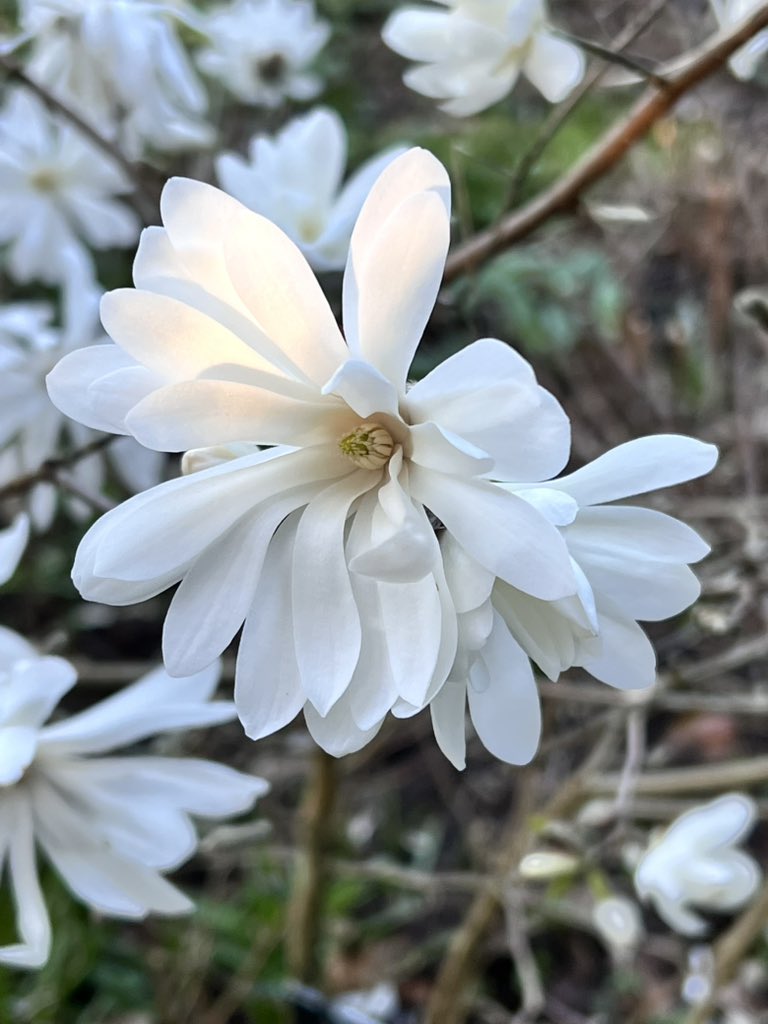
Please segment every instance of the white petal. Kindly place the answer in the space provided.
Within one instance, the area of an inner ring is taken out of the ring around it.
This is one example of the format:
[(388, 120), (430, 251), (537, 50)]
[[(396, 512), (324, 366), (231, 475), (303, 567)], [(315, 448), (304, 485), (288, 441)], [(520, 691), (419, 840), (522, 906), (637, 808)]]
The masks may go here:
[(19, 782), (34, 759), (37, 749), (38, 731), (34, 727), (19, 725), (0, 725), (0, 786), (9, 786)]
[(702, 588), (695, 575), (687, 566), (649, 560), (633, 559), (622, 560), (614, 558), (610, 552), (603, 556), (592, 553), (586, 557), (575, 544), (571, 550), (583, 569), (595, 594), (608, 599), (628, 617), (645, 621), (660, 621), (681, 613), (698, 599)]
[(692, 438), (678, 435), (652, 435), (622, 444), (572, 474), (548, 483), (549, 487), (565, 491), (582, 506), (597, 504), (621, 499), (694, 479), (710, 471), (717, 461), (718, 452), (715, 447)]
[(583, 656), (576, 663), (584, 668), (600, 681), (623, 690), (645, 689), (653, 685), (656, 675), (656, 656), (653, 647), (645, 634), (635, 621), (617, 609), (598, 603), (601, 649), (600, 654)]
[(386, 413), (399, 419), (398, 395), (391, 382), (369, 363), (354, 359), (348, 359), (325, 385), (322, 390), (323, 395), (333, 394), (339, 396), (361, 417), (367, 419), (377, 413)]
[(4, 795), (2, 803), (2, 819), (0, 827), (5, 834), (0, 836), (0, 864), (2, 864), (4, 847), (8, 849), (8, 864), (20, 940), (18, 944), (0, 947), (0, 963), (15, 967), (40, 968), (48, 959), (51, 943), (51, 927), (37, 871), (32, 818), (28, 802), (15, 793)]
[(486, 688), (479, 690), (472, 685), (472, 671), (468, 691), (468, 703), (473, 725), (485, 747), (493, 754), (509, 764), (528, 764), (538, 748), (541, 726), (541, 717), (538, 693), (529, 660), (512, 636), (500, 616), (495, 613), (493, 629), (479, 657), (485, 665), (489, 682)]
[(534, 35), (530, 52), (523, 68), (524, 73), (532, 83), (550, 103), (558, 103), (565, 99), (580, 82), (584, 76), (586, 62), (582, 51), (572, 43), (549, 33), (540, 31)]
[(252, 739), (258, 739), (276, 731), (293, 720), (305, 702), (294, 642), (291, 566), (299, 513), (294, 513), (285, 520), (273, 537), (267, 553), (252, 607), (247, 617), (240, 641), (235, 674), (235, 703), (246, 734)]
[[(443, 200), (433, 192), (423, 192), (407, 199), (393, 211), (384, 223), (372, 222), (370, 234), (360, 230), (361, 217), (356, 228), (345, 273), (345, 296), (356, 295), (355, 307), (345, 304), (344, 323), (348, 342), (352, 353), (371, 363), (403, 393), (409, 367), (435, 303), (442, 278), (449, 241), (449, 218)], [(387, 170), (396, 167), (400, 161), (395, 161)]]
[(429, 704), (434, 735), (440, 749), (449, 761), (460, 771), (466, 767), (466, 724), (465, 720), (466, 702), (466, 682), (448, 680)]
[(29, 518), (25, 513), (19, 513), (10, 527), (0, 531), (0, 586), (8, 581), (15, 572), (28, 540), (30, 527)]
[(484, 451), (462, 437), (431, 422), (425, 422), (412, 427), (409, 435), (411, 444), (411, 461), (428, 469), (432, 469), (442, 473), (460, 476), (479, 476), (490, 470), (494, 464), (493, 459)]
[(95, 408), (91, 386), (107, 375), (117, 370), (136, 365), (134, 359), (115, 345), (89, 345), (66, 354), (48, 375), (46, 381), (49, 396), (54, 405), (68, 416), (92, 428), (125, 434), (121, 415), (112, 408), (106, 410)]
[(305, 694), (321, 714), (326, 714), (348, 686), (358, 660), (361, 641), (361, 630), (344, 551), (344, 530), (350, 507), (355, 500), (377, 483), (378, 475), (368, 470), (359, 470), (320, 493), (306, 508), (299, 523), (294, 548), (293, 573), (293, 604), (296, 652)]
[(584, 508), (570, 529), (566, 531), (567, 544), (577, 544), (582, 553), (588, 550), (617, 560), (642, 559), (674, 563), (696, 563), (709, 553), (710, 547), (695, 531), (679, 520), (654, 510), (629, 506)]
[(348, 701), (344, 697), (334, 705), (325, 717), (321, 716), (312, 704), (305, 704), (304, 713), (308, 729), (316, 743), (325, 751), (335, 757), (341, 757), (362, 749), (377, 733), (381, 727), (381, 721), (369, 729), (360, 729), (355, 723), (351, 715)]
[(576, 585), (565, 544), (559, 532), (525, 502), (494, 485), (478, 480), (468, 481), (425, 470), (415, 465), (410, 468), (411, 492), (445, 524), (461, 546), (486, 569), (527, 593), (549, 601), (575, 593)]

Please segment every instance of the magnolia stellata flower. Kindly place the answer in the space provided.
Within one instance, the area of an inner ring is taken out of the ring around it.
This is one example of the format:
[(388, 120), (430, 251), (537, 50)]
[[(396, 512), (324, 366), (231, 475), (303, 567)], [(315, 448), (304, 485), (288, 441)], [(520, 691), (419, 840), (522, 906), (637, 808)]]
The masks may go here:
[(15, 572), (27, 543), (29, 535), (29, 517), (24, 513), (18, 513), (11, 525), (0, 531), (0, 585), (6, 583)]
[(85, 268), (93, 267), (89, 248), (102, 249), (132, 244), (139, 234), (139, 223), (134, 213), (113, 197), (132, 188), (120, 169), (99, 149), (71, 125), (51, 115), (37, 98), (18, 88), (10, 94), (0, 114), (0, 174), (3, 184), (0, 194), (0, 244), (9, 246), (3, 262), (10, 276), (23, 283), (37, 278), (47, 283), (66, 286), (75, 274), (81, 279)]
[(185, 3), (159, 3), (148, 0), (21, 0), (21, 41), (32, 39), (32, 49), (26, 68), (30, 76), (67, 104), (108, 138), (118, 138), (124, 151), (132, 157), (140, 156), (146, 144), (163, 151), (210, 143), (213, 132), (202, 119), (207, 106), (207, 97), (175, 33), (175, 21), (190, 22), (191, 14)]
[(302, 254), (276, 226), (209, 185), (175, 178), (166, 186), (161, 203), (164, 227), (145, 231), (134, 267), (136, 289), (111, 292), (102, 302), (102, 319), (116, 346), (70, 353), (49, 377), (49, 393), (62, 410), (92, 426), (125, 432), (157, 450), (186, 451), (184, 476), (137, 496), (98, 520), (81, 542), (72, 576), (84, 597), (116, 604), (134, 603), (181, 581), (164, 624), (164, 658), (172, 674), (192, 674), (217, 656), (245, 622), (238, 655), (235, 699), (247, 733), (255, 738), (278, 729), (303, 709), (317, 742), (336, 755), (359, 748), (375, 733), (388, 711), (413, 714), (443, 685), (456, 655), (457, 621), (433, 524), (436, 519), (485, 571), (542, 600), (555, 600), (577, 591), (568, 553), (558, 529), (526, 501), (489, 482), (491, 477), (547, 479), (563, 467), (569, 452), (569, 422), (556, 400), (538, 385), (527, 362), (497, 339), (475, 341), (406, 390), (407, 372), (439, 290), (449, 239), (449, 182), (443, 166), (424, 150), (411, 150), (385, 168), (364, 205), (353, 232), (344, 280), (343, 312), (346, 340)]
[(275, 136), (257, 135), (249, 145), (249, 161), (234, 153), (223, 153), (216, 161), (217, 176), (222, 188), (251, 209), (276, 223), (301, 250), (312, 267), (318, 271), (343, 269), (355, 220), (374, 182), (386, 165), (403, 152), (401, 148), (387, 151), (363, 164), (342, 188), (341, 184), (346, 162), (347, 134), (341, 118), (329, 108), (316, 108), (307, 114), (293, 119)]
[(761, 871), (751, 856), (735, 847), (751, 830), (756, 816), (756, 806), (749, 797), (739, 793), (731, 793), (688, 811), (677, 818), (656, 842), (652, 842), (637, 866), (634, 878), (636, 891), (641, 898), (651, 901), (658, 913), (671, 928), (683, 935), (696, 936), (707, 932), (707, 923), (693, 908), (717, 912), (731, 912), (746, 903), (759, 886)]
[[(51, 326), (54, 311), (48, 303), (14, 303), (0, 309), (0, 487), (39, 469), (44, 462), (81, 448), (96, 438), (93, 431), (67, 418), (50, 402), (45, 385), (46, 375), (65, 353), (81, 347), (86, 340), (103, 341), (103, 336), (97, 337), (98, 290), (92, 282), (85, 280), (68, 291), (63, 313), (64, 324), (59, 328)], [(104, 484), (107, 457), (123, 483), (132, 491), (141, 490), (158, 482), (161, 476), (162, 456), (144, 449), (131, 439), (125, 438), (112, 445), (108, 453), (97, 452), (78, 460), (67, 469), (67, 479), (74, 489), (89, 494), (99, 494)], [(55, 485), (42, 481), (33, 487), (29, 496), (29, 511), (37, 530), (48, 529), (55, 513), (57, 490)], [(67, 502), (70, 512), (77, 516), (90, 513), (92, 509), (70, 496)]]
[(717, 449), (692, 438), (660, 434), (623, 444), (566, 477), (532, 485), (505, 482), (500, 486), (528, 502), (560, 530), (567, 546), (577, 584), (576, 594), (556, 601), (543, 601), (493, 576), (452, 538), (444, 536), (442, 546), (447, 580), (459, 618), (458, 653), (446, 684), (434, 697), (430, 708), (437, 741), (448, 758), (459, 768), (465, 761), (465, 705), (482, 743), (499, 758), (512, 763), (527, 763), (536, 751), (540, 729), (539, 699), (529, 658), (553, 681), (570, 666), (583, 667), (602, 682), (623, 689), (644, 689), (654, 684), (656, 664), (655, 650), (636, 620), (657, 621), (678, 614), (697, 599), (701, 587), (687, 564), (704, 558), (710, 548), (695, 531), (672, 517), (649, 509), (609, 503), (643, 492), (693, 479), (711, 470), (717, 459)]
[(243, 102), (273, 108), (280, 106), (287, 99), (305, 101), (314, 97), (320, 92), (322, 81), (307, 69), (330, 37), (330, 28), (327, 23), (316, 18), (314, 4), (309, 0), (233, 0), (233, 2), (213, 8), (203, 17), (201, 28), (208, 40), (208, 45), (199, 51), (197, 58), (199, 66), (204, 72), (223, 83), (230, 92)]
[(403, 57), (420, 62), (419, 66), (405, 72), (404, 81), (409, 87), (422, 94), (440, 100), (442, 109), (456, 116), (468, 116), (493, 105), (509, 93), (522, 73), (551, 103), (561, 102), (584, 77), (585, 62), (581, 50), (549, 29), (545, 0), (437, 0), (443, 9), (420, 6), (404, 7), (394, 12), (386, 23), (382, 33), (385, 43)]
[[(768, 30), (763, 30), (754, 36), (729, 59), (729, 67), (735, 76), (745, 80), (753, 77), (760, 61), (768, 50)], [(760, 0), (710, 0), (711, 6), (721, 29), (730, 30), (744, 20), (761, 6)]]
[(193, 909), (189, 899), (161, 876), (192, 856), (198, 842), (189, 814), (218, 819), (245, 811), (268, 789), (264, 781), (207, 760), (153, 756), (98, 756), (159, 733), (211, 725), (236, 717), (231, 703), (210, 701), (220, 672), (217, 664), (189, 679), (172, 679), (159, 669), (82, 713), (45, 725), (60, 699), (75, 684), (75, 669), (59, 657), (42, 657), (22, 638), (8, 629), (0, 629), (0, 864), (5, 864), (14, 898), (20, 943), (0, 948), (0, 963), (21, 967), (39, 967), (49, 958), (51, 928), (35, 864), (35, 843), (78, 898), (101, 914), (137, 920), (150, 913), (183, 914)]

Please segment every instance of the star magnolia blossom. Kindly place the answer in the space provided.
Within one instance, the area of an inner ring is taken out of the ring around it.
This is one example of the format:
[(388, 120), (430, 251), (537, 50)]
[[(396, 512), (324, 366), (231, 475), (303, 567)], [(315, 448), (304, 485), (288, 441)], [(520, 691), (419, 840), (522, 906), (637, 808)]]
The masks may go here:
[(422, 94), (440, 100), (442, 109), (456, 116), (469, 116), (495, 104), (510, 92), (521, 73), (552, 103), (560, 102), (578, 85), (584, 76), (585, 60), (580, 49), (553, 33), (549, 27), (545, 0), (436, 0), (446, 11), (423, 6), (405, 7), (394, 12), (385, 24), (382, 34), (385, 43), (403, 57), (421, 62), (419, 66), (404, 73), (404, 81), (409, 87)]
[(224, 153), (216, 159), (216, 172), (222, 188), (253, 210), (273, 221), (295, 242), (315, 270), (343, 270), (355, 221), (374, 182), (386, 165), (403, 152), (401, 148), (384, 152), (363, 164), (341, 189), (341, 183), (346, 163), (347, 135), (342, 119), (331, 109), (318, 108), (303, 116), (292, 119), (274, 138), (261, 134), (250, 141), (248, 161), (235, 153)]
[[(60, 328), (51, 327), (53, 309), (46, 303), (17, 303), (0, 308), (0, 487), (38, 469), (45, 461), (82, 447), (96, 438), (92, 431), (64, 416), (49, 400), (45, 384), (46, 375), (65, 353), (82, 346), (85, 339), (104, 340), (97, 336), (98, 293), (92, 282), (82, 281), (79, 286), (71, 289), (64, 310), (64, 325)], [(108, 452), (97, 452), (74, 463), (67, 471), (67, 478), (76, 490), (98, 496), (104, 484), (108, 460), (130, 491), (143, 490), (161, 479), (163, 456), (145, 449), (127, 437), (112, 445)], [(57, 487), (49, 483), (40, 483), (33, 488), (29, 497), (29, 509), (35, 528), (43, 530), (50, 526), (56, 510)], [(91, 507), (68, 496), (67, 507), (78, 518), (91, 514)]]
[(68, 286), (75, 276), (75, 287), (93, 261), (89, 248), (102, 249), (131, 245), (139, 235), (139, 222), (133, 212), (113, 197), (132, 188), (120, 169), (71, 125), (50, 115), (38, 99), (20, 89), (11, 92), (0, 114), (0, 246), (9, 246), (3, 262), (10, 276), (23, 284), (37, 278), (48, 284)]
[(208, 46), (201, 49), (197, 56), (198, 65), (205, 73), (218, 80), (241, 101), (275, 109), (288, 99), (302, 101), (312, 99), (321, 91), (322, 83), (318, 77), (306, 70), (330, 37), (330, 28), (327, 23), (316, 18), (314, 4), (309, 0), (234, 0), (224, 5), (212, 8), (202, 19), (201, 30), (208, 38)]
[(500, 758), (511, 763), (527, 763), (535, 753), (541, 726), (539, 700), (529, 658), (554, 682), (568, 667), (581, 666), (602, 682), (626, 690), (649, 688), (655, 680), (656, 652), (636, 620), (657, 621), (679, 614), (697, 599), (701, 587), (687, 564), (704, 558), (710, 547), (686, 524), (657, 511), (609, 502), (695, 478), (711, 470), (717, 459), (717, 448), (688, 437), (659, 434), (623, 444), (566, 477), (536, 485), (500, 484), (505, 489), (528, 501), (562, 531), (579, 589), (575, 596), (556, 601), (541, 601), (492, 576), (448, 536), (442, 542), (446, 574), (459, 616), (459, 650), (447, 684), (434, 698), (431, 707), (435, 735), (446, 756), (459, 768), (465, 765), (465, 704), (483, 745)]
[(172, 674), (192, 674), (218, 656), (245, 621), (237, 663), (236, 704), (249, 736), (260, 737), (288, 723), (302, 707), (315, 739), (334, 755), (360, 748), (376, 731), (387, 713), (413, 714), (443, 685), (456, 655), (457, 611), (447, 586), (434, 520), (489, 574), (543, 601), (574, 595), (578, 586), (559, 529), (525, 500), (489, 482), (492, 476), (530, 480), (551, 478), (569, 458), (569, 420), (520, 356), (493, 338), (474, 342), (407, 390), (407, 371), (438, 294), (449, 240), (449, 182), (443, 166), (427, 152), (413, 149), (390, 164), (374, 185), (353, 231), (344, 282), (343, 311), (346, 340), (302, 254), (276, 226), (209, 185), (177, 179), (166, 185), (161, 204), (164, 227), (145, 231), (134, 268), (136, 289), (113, 292), (102, 301), (102, 320), (117, 345), (69, 354), (49, 377), (49, 393), (62, 410), (92, 426), (130, 433), (144, 444), (166, 451), (186, 451), (185, 468), (205, 467), (139, 495), (101, 518), (83, 538), (72, 575), (84, 598), (116, 604), (134, 604), (180, 581), (164, 626), (164, 658)]
[(213, 131), (202, 119), (207, 106), (207, 97), (175, 33), (175, 21), (190, 22), (190, 11), (184, 3), (158, 3), (147, 0), (21, 0), (21, 40), (32, 39), (32, 49), (25, 68), (31, 77), (76, 111), (106, 137), (119, 138), (122, 149), (132, 158), (139, 157), (147, 144), (164, 151), (210, 143)]
[(707, 923), (692, 907), (715, 912), (731, 912), (745, 904), (759, 887), (761, 876), (759, 867), (750, 855), (734, 848), (750, 831), (756, 818), (754, 801), (742, 794), (733, 792), (686, 812), (675, 820), (659, 840), (652, 844), (637, 866), (634, 877), (635, 887), (639, 896), (652, 902), (657, 912), (675, 932), (689, 936), (703, 935), (708, 929)]
[[(763, 30), (757, 34), (731, 57), (728, 63), (733, 75), (744, 80), (752, 78), (756, 72), (758, 64), (768, 50), (768, 30)], [(721, 30), (730, 30), (744, 20), (761, 6), (761, 0), (709, 0)]]
[(137, 920), (151, 913), (171, 915), (188, 913), (193, 907), (188, 898), (161, 876), (191, 857), (198, 842), (189, 814), (216, 819), (243, 812), (269, 788), (264, 781), (208, 760), (154, 756), (98, 756), (161, 732), (207, 726), (231, 720), (236, 714), (230, 702), (210, 702), (219, 674), (218, 664), (191, 678), (173, 680), (161, 669), (83, 712), (46, 726), (45, 721), (76, 679), (74, 667), (59, 657), (42, 657), (19, 635), (0, 627), (0, 866), (4, 866), (13, 892), (20, 943), (0, 948), (0, 964), (19, 967), (42, 967), (50, 954), (51, 928), (35, 864), (36, 843), (73, 893), (100, 914)]

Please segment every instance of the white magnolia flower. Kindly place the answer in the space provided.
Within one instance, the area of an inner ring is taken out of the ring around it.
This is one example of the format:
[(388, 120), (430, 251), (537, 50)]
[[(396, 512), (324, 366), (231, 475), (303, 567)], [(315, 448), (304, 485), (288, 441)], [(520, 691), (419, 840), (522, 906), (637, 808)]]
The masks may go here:
[(317, 108), (304, 115), (293, 119), (276, 136), (258, 135), (250, 142), (248, 160), (235, 153), (224, 153), (216, 160), (216, 171), (221, 187), (251, 209), (276, 223), (300, 249), (312, 267), (319, 271), (344, 269), (353, 226), (371, 187), (385, 166), (403, 152), (402, 148), (389, 150), (364, 163), (342, 188), (347, 152), (347, 134), (341, 118), (331, 109)]
[(201, 28), (208, 40), (208, 45), (198, 52), (197, 61), (202, 70), (222, 83), (235, 96), (243, 102), (273, 108), (280, 106), (287, 99), (305, 101), (314, 98), (321, 90), (321, 80), (307, 69), (330, 37), (330, 28), (327, 23), (316, 18), (313, 0), (234, 0), (229, 3), (213, 8), (203, 18)]
[[(729, 59), (729, 66), (733, 74), (740, 79), (746, 80), (753, 77), (760, 61), (768, 50), (768, 30), (763, 30), (754, 36)], [(721, 30), (730, 30), (743, 21), (761, 6), (761, 0), (709, 0)]]
[(12, 576), (17, 568), (29, 538), (29, 517), (24, 513), (19, 513), (10, 526), (0, 531), (0, 585), (6, 583)]
[(755, 802), (741, 793), (730, 793), (684, 813), (673, 822), (659, 840), (652, 844), (637, 866), (634, 877), (635, 887), (639, 896), (652, 902), (657, 912), (671, 928), (683, 935), (696, 936), (707, 932), (707, 923), (693, 908), (717, 912), (731, 912), (746, 903), (759, 887), (761, 871), (751, 856), (735, 847), (751, 830), (756, 816)]
[(169, 672), (188, 675), (211, 662), (244, 625), (237, 665), (236, 702), (247, 733), (255, 738), (282, 727), (303, 708), (316, 741), (335, 755), (357, 749), (375, 733), (387, 712), (414, 713), (443, 685), (456, 655), (457, 621), (433, 524), (437, 520), (486, 572), (546, 601), (565, 597), (577, 590), (566, 547), (558, 530), (527, 502), (490, 482), (491, 476), (548, 478), (564, 466), (569, 450), (569, 422), (557, 402), (537, 384), (528, 362), (496, 339), (473, 342), (407, 390), (408, 369), (438, 294), (449, 240), (449, 182), (443, 166), (424, 150), (411, 150), (386, 167), (364, 205), (352, 236), (342, 295), (345, 339), (303, 255), (275, 225), (208, 185), (175, 178), (166, 186), (161, 203), (164, 227), (145, 231), (134, 267), (136, 290), (113, 291), (102, 302), (102, 319), (117, 346), (71, 353), (49, 376), (49, 392), (60, 408), (89, 425), (133, 434), (143, 444), (168, 452), (214, 447), (185, 457), (185, 469), (203, 468), (137, 496), (101, 518), (82, 540), (72, 575), (83, 597), (115, 604), (138, 602), (182, 580), (164, 624), (164, 655)]
[(522, 73), (550, 103), (559, 103), (578, 85), (584, 76), (585, 62), (581, 49), (555, 34), (549, 27), (545, 0), (436, 0), (443, 9), (420, 6), (404, 7), (394, 12), (385, 24), (382, 34), (386, 44), (402, 56), (421, 63), (404, 74), (404, 83), (419, 93), (440, 100), (442, 109), (456, 116), (468, 116), (493, 105), (509, 93)]
[[(16, 303), (0, 308), (0, 487), (37, 470), (47, 461), (81, 448), (97, 438), (94, 432), (63, 415), (50, 401), (45, 384), (46, 376), (66, 352), (81, 348), (87, 341), (96, 344), (106, 340), (98, 329), (97, 313), (99, 293), (93, 282), (81, 281), (78, 288), (70, 289), (64, 308), (64, 324), (60, 327), (52, 327), (53, 309), (48, 303)], [(126, 437), (112, 444), (108, 452), (96, 452), (77, 461), (66, 470), (67, 479), (75, 490), (91, 495), (100, 493), (105, 481), (107, 461), (111, 463), (123, 483), (132, 491), (141, 490), (158, 482), (162, 472), (162, 456), (145, 449)], [(55, 514), (57, 491), (55, 484), (39, 483), (33, 487), (29, 497), (29, 508), (34, 525), (39, 530), (48, 529)], [(71, 513), (79, 517), (92, 512), (91, 508), (71, 497), (67, 504)]]
[(136, 215), (114, 197), (132, 189), (121, 170), (105, 155), (71, 125), (50, 115), (38, 99), (21, 89), (12, 90), (0, 114), (0, 246), (9, 246), (3, 262), (10, 276), (23, 284), (36, 278), (50, 284), (67, 286), (75, 274), (79, 279), (93, 263), (89, 248), (102, 249), (129, 245), (138, 237), (140, 226)]
[(594, 904), (592, 911), (592, 921), (596, 930), (609, 949), (618, 960), (622, 960), (634, 953), (642, 940), (644, 933), (641, 913), (636, 903), (620, 896), (612, 896), (601, 899)]
[[(609, 503), (637, 494), (693, 479), (711, 470), (717, 459), (717, 449), (692, 438), (659, 434), (621, 445), (571, 475), (535, 485), (501, 484), (505, 489), (525, 499), (563, 533), (577, 583), (577, 594), (557, 601), (543, 601), (495, 577), (449, 537), (442, 538), (445, 572), (459, 619), (458, 653), (446, 684), (433, 698), (431, 710), (436, 739), (446, 756), (458, 767), (465, 765), (465, 709), (467, 702), (475, 729), (486, 748), (503, 760), (517, 764), (529, 762), (538, 745), (541, 724), (539, 699), (529, 658), (554, 682), (568, 667), (583, 667), (599, 680), (625, 690), (648, 688), (655, 681), (656, 659), (654, 649), (636, 620), (658, 621), (680, 613), (697, 599), (701, 587), (687, 564), (704, 558), (710, 548), (696, 532), (675, 518), (649, 509)], [(519, 464), (515, 477), (521, 481), (525, 467)]]
[(137, 920), (152, 912), (171, 915), (188, 913), (193, 907), (188, 898), (161, 876), (192, 856), (198, 841), (189, 814), (217, 819), (246, 811), (268, 788), (264, 781), (207, 760), (153, 756), (100, 756), (157, 733), (213, 725), (236, 717), (230, 702), (211, 702), (219, 674), (218, 664), (189, 679), (171, 679), (160, 669), (82, 713), (45, 725), (52, 711), (77, 678), (73, 666), (59, 657), (41, 657), (26, 641), (8, 629), (0, 629), (0, 866), (4, 864), (13, 892), (20, 943), (0, 948), (0, 963), (20, 967), (39, 967), (49, 958), (51, 928), (35, 865), (37, 845), (77, 898), (104, 915)]
[(21, 39), (31, 38), (32, 48), (25, 71), (108, 138), (117, 138), (125, 152), (132, 157), (140, 156), (146, 144), (162, 151), (208, 144), (213, 133), (203, 119), (208, 99), (175, 32), (176, 21), (189, 22), (192, 14), (183, 2), (162, 3), (145, 0), (21, 0)]

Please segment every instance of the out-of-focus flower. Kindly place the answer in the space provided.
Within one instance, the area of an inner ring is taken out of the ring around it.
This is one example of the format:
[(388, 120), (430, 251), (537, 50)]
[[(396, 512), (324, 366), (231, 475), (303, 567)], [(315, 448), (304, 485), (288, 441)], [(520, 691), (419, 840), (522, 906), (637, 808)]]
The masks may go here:
[[(446, 577), (459, 620), (457, 655), (445, 686), (432, 699), (431, 710), (435, 736), (445, 755), (459, 768), (465, 761), (464, 719), (467, 702), (474, 727), (486, 748), (507, 763), (528, 763), (537, 749), (541, 725), (539, 699), (529, 658), (554, 682), (569, 667), (583, 667), (601, 681), (625, 690), (648, 688), (655, 681), (655, 650), (636, 620), (659, 620), (675, 615), (695, 601), (701, 587), (686, 563), (702, 559), (710, 548), (694, 531), (676, 519), (648, 509), (607, 504), (631, 495), (693, 479), (709, 471), (717, 459), (717, 448), (687, 437), (657, 434), (622, 445), (566, 477), (534, 485), (500, 484), (503, 488), (526, 500), (563, 533), (577, 584), (577, 593), (564, 599), (542, 601), (495, 577), (452, 537), (441, 538)], [(496, 467), (493, 474), (521, 481), (527, 473), (525, 458), (539, 459), (533, 434), (525, 456)]]
[[(740, 79), (746, 80), (753, 77), (760, 61), (768, 50), (768, 30), (763, 30), (754, 36), (729, 59), (729, 66), (733, 74)], [(761, 0), (710, 0), (710, 4), (721, 29), (730, 30), (751, 15), (761, 4)]]
[(510, 92), (521, 73), (552, 103), (560, 102), (578, 85), (584, 76), (585, 62), (581, 49), (551, 31), (544, 0), (437, 0), (443, 10), (420, 6), (405, 7), (394, 12), (385, 24), (382, 35), (386, 44), (405, 58), (421, 62), (418, 67), (405, 71), (404, 80), (409, 87), (422, 94), (440, 100), (442, 109), (456, 116), (468, 116), (495, 104)]
[(612, 953), (618, 959), (622, 959), (633, 953), (639, 945), (644, 932), (641, 914), (635, 903), (623, 897), (613, 896), (599, 900), (594, 906), (592, 912), (592, 921), (597, 931)]
[(161, 151), (206, 145), (212, 140), (212, 131), (203, 119), (208, 99), (175, 33), (175, 21), (196, 23), (187, 5), (179, 0), (164, 4), (147, 0), (21, 0), (21, 39), (32, 38), (32, 49), (26, 68), (29, 75), (70, 107), (106, 137), (117, 139), (130, 157), (139, 157), (147, 144)]
[(0, 963), (20, 967), (39, 967), (49, 958), (51, 928), (35, 864), (35, 843), (77, 897), (100, 914), (138, 920), (149, 913), (184, 914), (193, 909), (189, 899), (161, 876), (191, 857), (198, 842), (190, 814), (217, 819), (245, 811), (267, 790), (265, 781), (206, 760), (152, 756), (98, 756), (162, 732), (214, 725), (236, 717), (233, 704), (210, 701), (219, 675), (218, 664), (188, 679), (172, 679), (158, 669), (129, 687), (85, 711), (46, 726), (45, 722), (63, 695), (75, 684), (76, 672), (70, 664), (59, 657), (41, 657), (24, 639), (7, 629), (0, 629), (0, 862), (6, 865), (15, 904), (20, 943), (0, 948)]
[[(53, 310), (48, 303), (16, 303), (0, 308), (0, 486), (6, 485), (24, 475), (35, 472), (47, 461), (81, 448), (97, 438), (93, 431), (67, 418), (50, 402), (44, 378), (63, 355), (88, 343), (97, 344), (106, 340), (99, 329), (97, 314), (99, 292), (94, 283), (81, 279), (79, 287), (70, 291), (63, 313), (64, 322), (61, 327), (52, 327)], [(113, 443), (108, 453), (97, 452), (80, 459), (67, 469), (67, 478), (75, 490), (97, 496), (103, 487), (108, 458), (123, 483), (132, 491), (142, 490), (158, 482), (162, 471), (162, 455), (148, 451), (128, 437)], [(57, 489), (53, 483), (41, 482), (32, 487), (29, 498), (29, 509), (34, 526), (39, 530), (48, 529), (55, 513)], [(82, 502), (69, 496), (68, 508), (77, 517), (93, 511)]]
[[(449, 240), (449, 182), (443, 166), (424, 150), (411, 150), (386, 167), (364, 204), (352, 236), (342, 296), (346, 341), (303, 255), (276, 226), (210, 186), (176, 178), (166, 186), (161, 205), (165, 227), (146, 230), (134, 265), (136, 289), (113, 292), (102, 301), (102, 319), (117, 346), (68, 355), (49, 377), (49, 392), (61, 409), (91, 426), (127, 431), (148, 447), (187, 452), (186, 463), (207, 467), (131, 499), (99, 520), (82, 541), (72, 575), (85, 598), (117, 604), (137, 602), (180, 581), (164, 626), (164, 654), (169, 672), (188, 675), (214, 660), (244, 625), (237, 665), (236, 702), (247, 733), (256, 738), (282, 727), (303, 708), (315, 740), (334, 755), (358, 749), (376, 732), (388, 711), (413, 715), (444, 684), (456, 655), (458, 622), (431, 516), (489, 574), (544, 600), (556, 600), (577, 590), (567, 550), (559, 531), (527, 501), (489, 482), (493, 474), (546, 479), (561, 469), (569, 455), (570, 423), (557, 402), (537, 384), (530, 364), (501, 342), (488, 338), (471, 344), (407, 390), (408, 369), (438, 294)], [(188, 451), (213, 445), (212, 458)]]
[(735, 847), (750, 831), (756, 816), (755, 802), (743, 794), (733, 792), (686, 812), (676, 819), (657, 841), (653, 842), (636, 867), (634, 882), (639, 896), (652, 902), (657, 912), (671, 928), (683, 935), (696, 936), (707, 932), (707, 922), (691, 908), (717, 912), (731, 912), (746, 903), (759, 886), (761, 874), (759, 867), (751, 856)]
[(29, 517), (24, 513), (19, 513), (10, 526), (0, 531), (0, 586), (9, 580), (16, 570), (29, 538)]
[(0, 114), (0, 246), (8, 246), (3, 262), (10, 276), (22, 283), (37, 279), (49, 284), (67, 287), (93, 265), (89, 248), (104, 249), (129, 245), (138, 237), (140, 226), (136, 215), (114, 196), (131, 191), (131, 185), (113, 161), (71, 125), (49, 114), (40, 101), (22, 89), (12, 90)]
[(317, 96), (323, 86), (320, 77), (306, 70), (330, 37), (330, 26), (317, 18), (312, 0), (234, 0), (229, 3), (212, 8), (202, 19), (201, 28), (209, 43), (196, 54), (199, 67), (210, 76), (220, 81), (235, 96), (243, 102), (273, 108), (280, 106), (286, 99), (305, 101)]
[(300, 249), (312, 267), (318, 271), (341, 270), (345, 264), (353, 227), (364, 201), (382, 170), (404, 150), (399, 148), (386, 151), (363, 164), (342, 188), (347, 152), (347, 136), (343, 122), (335, 112), (326, 108), (318, 108), (305, 115), (293, 119), (276, 136), (258, 135), (250, 143), (248, 160), (235, 153), (224, 153), (216, 160), (216, 171), (221, 187), (251, 209), (276, 223)]
[(577, 870), (581, 862), (579, 858), (571, 854), (555, 851), (535, 851), (526, 855), (520, 862), (518, 869), (519, 874), (524, 878), (530, 880), (549, 880), (572, 874)]

